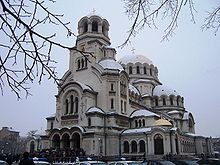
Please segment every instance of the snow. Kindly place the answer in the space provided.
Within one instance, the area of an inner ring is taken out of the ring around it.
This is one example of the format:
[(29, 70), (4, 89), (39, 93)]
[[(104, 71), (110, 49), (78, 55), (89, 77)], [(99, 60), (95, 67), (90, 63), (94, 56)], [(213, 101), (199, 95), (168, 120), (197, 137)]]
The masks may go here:
[(185, 120), (188, 120), (189, 118), (189, 112), (187, 112), (183, 114), (183, 118), (181, 119)]
[(129, 63), (133, 63), (134, 64), (138, 62), (144, 64), (142, 63), (146, 63), (150, 65), (153, 64), (152, 61), (143, 55), (139, 55), (131, 54), (132, 55), (127, 55), (123, 57), (119, 60), (119, 63), (125, 64), (125, 65)]
[(168, 112), (168, 114), (172, 114), (179, 113), (179, 111), (175, 110)]
[(156, 116), (160, 117), (160, 116), (156, 114), (145, 109), (141, 109), (134, 111), (130, 116), (130, 118), (141, 116)]
[(134, 83), (143, 82), (153, 82), (151, 80), (141, 79), (137, 79), (139, 80), (135, 80)]
[(105, 69), (110, 69), (122, 71), (124, 70), (122, 66), (120, 65), (122, 64), (120, 64), (113, 59), (106, 59), (102, 60), (98, 63)]
[(93, 108), (88, 109), (86, 113), (98, 113), (105, 114), (100, 108), (96, 107), (91, 107)]
[(123, 132), (122, 133), (122, 134), (133, 133), (142, 133), (151, 131), (151, 128), (139, 128), (137, 129), (128, 129)]
[(136, 93), (140, 95), (140, 93), (137, 88), (130, 84), (129, 85), (129, 89), (132, 93), (132, 90), (135, 94)]
[(81, 86), (83, 90), (87, 90), (85, 89), (93, 91), (93, 89), (87, 85), (85, 85), (85, 84), (78, 81), (74, 81), (77, 83)]
[(159, 85), (155, 87), (153, 91), (153, 96), (155, 96), (168, 95), (166, 96), (175, 95), (175, 96), (180, 95), (175, 91), (177, 90), (174, 90), (164, 85)]

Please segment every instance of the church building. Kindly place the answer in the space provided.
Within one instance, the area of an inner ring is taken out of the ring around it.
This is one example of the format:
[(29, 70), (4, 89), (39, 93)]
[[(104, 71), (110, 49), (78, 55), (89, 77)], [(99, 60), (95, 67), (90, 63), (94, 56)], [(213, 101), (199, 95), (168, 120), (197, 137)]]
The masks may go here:
[(69, 57), (69, 68), (63, 76), (58, 87), (58, 92), (56, 96), (56, 110), (54, 115), (46, 118), (47, 122), (46, 136), (42, 136), (41, 142), (42, 148), (47, 149), (55, 148), (63, 149), (67, 148), (74, 149), (83, 149), (87, 155), (119, 156), (162, 155), (169, 154), (190, 155), (210, 153), (212, 150), (209, 138), (195, 134), (195, 121), (192, 113), (187, 110), (184, 105), (184, 98), (176, 91), (160, 82), (158, 75), (158, 70), (151, 60), (144, 56), (133, 53), (126, 55), (118, 61), (116, 59), (116, 49), (112, 47), (108, 33), (109, 31), (109, 22), (105, 19), (97, 15), (94, 14), (81, 18), (78, 23), (78, 34), (74, 48), (70, 50)]

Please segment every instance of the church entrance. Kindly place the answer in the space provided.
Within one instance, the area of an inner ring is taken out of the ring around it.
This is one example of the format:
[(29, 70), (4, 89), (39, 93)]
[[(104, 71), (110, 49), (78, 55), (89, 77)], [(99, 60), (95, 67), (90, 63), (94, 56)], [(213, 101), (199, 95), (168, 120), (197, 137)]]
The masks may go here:
[(154, 137), (154, 149), (155, 155), (160, 155), (164, 154), (164, 151), (163, 138), (161, 134), (156, 134)]
[(79, 133), (74, 133), (72, 136), (72, 148), (79, 149), (80, 149), (80, 137)]

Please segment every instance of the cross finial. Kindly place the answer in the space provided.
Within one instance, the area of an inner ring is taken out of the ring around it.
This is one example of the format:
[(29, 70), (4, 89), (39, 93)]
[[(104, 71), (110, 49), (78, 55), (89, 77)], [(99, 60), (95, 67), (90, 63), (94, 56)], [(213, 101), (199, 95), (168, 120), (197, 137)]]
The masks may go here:
[(96, 11), (95, 8), (93, 8), (92, 13), (93, 14), (95, 14)]
[(134, 52), (135, 50), (133, 47), (131, 50), (134, 55), (136, 53)]

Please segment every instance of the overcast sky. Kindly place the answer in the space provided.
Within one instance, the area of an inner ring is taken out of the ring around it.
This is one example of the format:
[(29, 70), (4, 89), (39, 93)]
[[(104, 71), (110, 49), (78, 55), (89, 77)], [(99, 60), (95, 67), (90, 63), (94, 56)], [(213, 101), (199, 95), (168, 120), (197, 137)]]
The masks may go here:
[[(195, 0), (195, 7), (197, 11), (195, 14), (196, 24), (193, 24), (187, 14), (183, 13), (178, 21), (178, 28), (175, 32), (176, 34), (167, 42), (161, 42), (163, 34), (163, 28), (151, 29), (145, 28), (134, 38), (132, 38), (132, 43), (122, 49), (117, 49), (117, 60), (126, 55), (131, 53), (131, 49), (135, 48), (135, 54), (142, 54), (152, 60), (154, 65), (158, 67), (160, 81), (165, 85), (176, 90), (180, 94), (184, 97), (186, 110), (192, 112), (194, 116), (196, 124), (196, 133), (202, 135), (215, 137), (220, 135), (220, 119), (219, 121), (220, 102), (220, 30), (216, 37), (211, 30), (202, 32), (201, 27), (206, 11), (210, 10), (219, 5), (219, 0), (214, 0), (210, 1), (206, 0), (201, 1)], [(40, 85), (36, 82), (30, 85), (32, 95), (27, 100), (24, 98), (18, 102), (15, 95), (5, 88), (4, 96), (0, 96), (0, 127), (7, 126), (19, 131), (21, 135), (25, 135), (31, 130), (46, 130), (46, 117), (50, 116), (55, 113), (55, 96), (57, 93), (57, 88), (51, 79), (49, 82), (46, 77)], [(112, 47), (116, 47), (124, 42), (128, 30), (132, 23), (125, 14), (123, 3), (119, 0), (103, 1), (105, 0), (82, 0), (78, 1), (66, 0), (61, 0), (50, 6), (51, 10), (64, 14), (64, 20), (71, 22), (71, 28), (77, 35), (77, 25), (80, 18), (89, 14), (95, 9), (97, 14), (105, 18), (109, 21), (110, 25), (109, 35), (111, 40)], [(57, 69), (60, 78), (68, 68), (69, 62), (69, 51), (57, 48), (53, 52), (53, 58), (58, 62)], [(67, 39), (65, 31), (59, 31), (57, 40), (67, 45), (71, 46), (75, 46), (75, 38)], [(41, 29), (46, 33), (50, 33), (52, 30), (45, 25)], [(188, 8), (186, 8), (185, 12), (188, 12)], [(160, 26), (165, 26), (162, 22)]]

